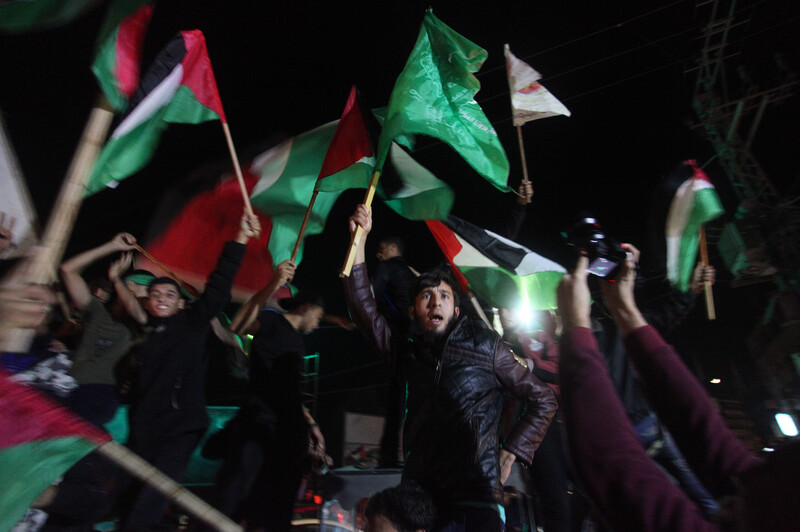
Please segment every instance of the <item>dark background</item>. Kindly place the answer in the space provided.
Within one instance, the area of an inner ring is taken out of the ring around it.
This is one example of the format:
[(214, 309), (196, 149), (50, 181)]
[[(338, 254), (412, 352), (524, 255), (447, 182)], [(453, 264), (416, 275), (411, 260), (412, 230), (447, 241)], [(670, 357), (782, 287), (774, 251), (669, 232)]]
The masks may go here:
[[(497, 130), (511, 163), (510, 185), (517, 187), (521, 174), (516, 133), (511, 121), (502, 45), (507, 41), (515, 55), (543, 73), (542, 83), (572, 111), (572, 118), (555, 117), (529, 123), (523, 127), (527, 159), (536, 194), (518, 241), (569, 267), (573, 255), (559, 234), (581, 210), (595, 213), (610, 234), (648, 250), (651, 194), (660, 176), (681, 160), (694, 157), (702, 166), (715, 154), (700, 132), (686, 126), (695, 119), (691, 105), (704, 26), (711, 11), (688, 0), (667, 2), (625, 0), (596, 2), (434, 2), (434, 14), (490, 53), (478, 77), (483, 87), (476, 98)], [(265, 147), (339, 117), (351, 84), (356, 84), (373, 106), (384, 105), (414, 43), (428, 2), (192, 1), (159, 1), (146, 40), (142, 70), (178, 30), (198, 28), (204, 32), (223, 103), (242, 162)], [(98, 90), (90, 71), (94, 40), (105, 13), (104, 4), (63, 28), (20, 35), (0, 35), (0, 107), (41, 220), (46, 219)], [(151, 164), (138, 174), (85, 201), (67, 250), (67, 256), (101, 243), (122, 229), (143, 237), (162, 197), (197, 169), (220, 162), (229, 167), (226, 145), (218, 122), (194, 126), (170, 125)], [(732, 289), (718, 253), (712, 246), (712, 261), (720, 271), (716, 289), (718, 321), (709, 324), (698, 310), (674, 337), (707, 376), (727, 371), (731, 359), (748, 371), (743, 338), (760, 317), (772, 287), (763, 285)], [(343, 410), (376, 413), (382, 412), (383, 370), (356, 334), (325, 327), (309, 339), (309, 348), (321, 352), (320, 411), (323, 426), (335, 434)], [(780, 80), (772, 57), (782, 52), (796, 72), (798, 64), (798, 4), (792, 0), (738, 2), (735, 17), (742, 22), (730, 36), (729, 76), (742, 63), (762, 89)], [(500, 231), (515, 197), (498, 192), (443, 143), (421, 137), (415, 157), (456, 191), (454, 214), (486, 228)], [(294, 284), (323, 292), (333, 313), (345, 313), (337, 275), (348, 241), (345, 221), (364, 192), (345, 192), (330, 215), (324, 235), (310, 237)], [(798, 195), (798, 97), (767, 111), (752, 149), (782, 195)], [(443, 260), (422, 222), (408, 222), (379, 204), (375, 206), (375, 234), (396, 233), (406, 236), (409, 264), (426, 270)], [(713, 162), (706, 168), (731, 214), (737, 203), (723, 172)]]

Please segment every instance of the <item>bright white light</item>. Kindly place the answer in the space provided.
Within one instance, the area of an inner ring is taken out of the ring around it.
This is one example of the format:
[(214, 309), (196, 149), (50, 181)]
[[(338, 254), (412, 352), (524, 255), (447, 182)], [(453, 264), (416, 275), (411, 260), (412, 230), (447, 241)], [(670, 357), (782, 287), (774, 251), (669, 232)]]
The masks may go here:
[(721, 379), (717, 378), (714, 378), (710, 380), (710, 383), (714, 384), (718, 384), (721, 383)]
[(774, 448), (769, 447), (765, 447), (761, 449), (763, 450), (761, 451), (766, 452), (774, 452)]
[(517, 308), (515, 312), (517, 322), (521, 325), (521, 330), (527, 331), (532, 330), (533, 323), (534, 319), (534, 315), (532, 311), (526, 306), (522, 306)]
[(787, 436), (793, 437), (798, 435), (798, 429), (796, 425), (794, 420), (791, 415), (784, 413), (775, 414), (775, 419), (782, 433)]

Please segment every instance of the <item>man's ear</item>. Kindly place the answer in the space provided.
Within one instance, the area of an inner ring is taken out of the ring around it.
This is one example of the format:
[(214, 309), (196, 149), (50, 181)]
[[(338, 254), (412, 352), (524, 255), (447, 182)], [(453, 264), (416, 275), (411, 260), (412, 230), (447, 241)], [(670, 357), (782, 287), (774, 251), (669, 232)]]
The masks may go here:
[(411, 319), (414, 320), (415, 318), (415, 313), (414, 306), (409, 306), (408, 313)]
[(186, 300), (184, 298), (180, 298), (178, 304), (178, 309), (182, 310), (184, 308)]
[(458, 317), (460, 313), (460, 307), (455, 307), (454, 310), (455, 316)]

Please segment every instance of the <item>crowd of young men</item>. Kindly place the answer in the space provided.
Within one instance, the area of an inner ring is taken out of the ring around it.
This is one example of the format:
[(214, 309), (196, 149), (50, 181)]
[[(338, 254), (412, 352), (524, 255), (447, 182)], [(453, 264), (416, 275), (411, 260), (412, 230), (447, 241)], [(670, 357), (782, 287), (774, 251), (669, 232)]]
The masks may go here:
[[(530, 466), (546, 435), (555, 442), (532, 470), (544, 504), (545, 530), (568, 530), (567, 475), (561, 429), (547, 432), (561, 401), (556, 324), (534, 338), (519, 330), (507, 308), (500, 311), (505, 338), (461, 309), (459, 289), (447, 270), (417, 273), (402, 260), (402, 241), (385, 237), (378, 245), (379, 274), (370, 281), (366, 267), (366, 242), (373, 225), (370, 208), (360, 204), (348, 221), (351, 235), (363, 229), (351, 274), (343, 278), (344, 294), (351, 316), (372, 351), (383, 357), (406, 395), (403, 440), (403, 484), (373, 497), (367, 512), (373, 530), (399, 530), (401, 520), (418, 530), (499, 532), (505, 529), (504, 486), (516, 461)], [(111, 419), (118, 405), (116, 365), (130, 350), (133, 355), (127, 365), (131, 378), (128, 447), (178, 481), (208, 426), (205, 396), (204, 339), (227, 302), (248, 240), (260, 234), (258, 219), (244, 214), (235, 239), (226, 243), (201, 296), (189, 302), (184, 288), (174, 279), (136, 270), (127, 274), (136, 240), (126, 232), (61, 264), (60, 276), (74, 308), (81, 313), (84, 330), (67, 375), (74, 381), (60, 399), (78, 414), (100, 427)], [(294, 278), (296, 264), (287, 260), (278, 266), (271, 281), (239, 310), (230, 325), (231, 332), (255, 335), (249, 354), (249, 390), (239, 412), (220, 435), (222, 464), (210, 502), (249, 530), (288, 531), (306, 456), (326, 461), (325, 439), (302, 402), (299, 381), (305, 348), (301, 335), (315, 331), (325, 311), (321, 297), (307, 290), (275, 302), (276, 291)], [(128, 481), (115, 491), (122, 530), (158, 530), (169, 501), (152, 487)], [(80, 495), (103, 481), (90, 477), (95, 465), (91, 457), (67, 474), (49, 509), (56, 512), (82, 502)], [(572, 278), (568, 276), (560, 304), (570, 319), (566, 328), (587, 328), (587, 307)], [(676, 475), (688, 497), (705, 514), (716, 511), (715, 503), (689, 471), (689, 476)], [(605, 501), (606, 478), (579, 478), (600, 500), (600, 518), (620, 519), (623, 512), (613, 500)], [(108, 283), (86, 283), (80, 273), (92, 263), (117, 252), (123, 253), (108, 266)], [(621, 385), (615, 382), (619, 412), (627, 407), (628, 422), (635, 426), (642, 450), (648, 448)], [(3, 316), (41, 324), (39, 317), (3, 300)], [(568, 395), (573, 425), (595, 426), (575, 409), (584, 408)], [(49, 294), (23, 287), (31, 302), (53, 303)], [(519, 402), (513, 420), (502, 416), (509, 396)], [(395, 466), (391, 443), (383, 451), (383, 460)], [(695, 277), (701, 282), (709, 272), (699, 268)], [(588, 475), (580, 456), (578, 475)], [(641, 525), (650, 525), (651, 517), (641, 514)], [(582, 443), (580, 452), (591, 453), (589, 442)], [(759, 464), (743, 459), (749, 469)], [(703, 493), (692, 491), (694, 481)], [(392, 428), (384, 440), (392, 442)], [(641, 318), (633, 329), (647, 323)]]

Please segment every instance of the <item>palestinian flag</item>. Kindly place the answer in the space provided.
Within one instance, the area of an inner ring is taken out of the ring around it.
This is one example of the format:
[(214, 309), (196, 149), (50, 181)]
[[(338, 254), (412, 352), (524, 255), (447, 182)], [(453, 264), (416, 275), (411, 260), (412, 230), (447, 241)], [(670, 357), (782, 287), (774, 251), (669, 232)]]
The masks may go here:
[(226, 121), (203, 35), (200, 30), (182, 31), (168, 43), (158, 56), (141, 81), (139, 88), (131, 101), (130, 110), (113, 132), (100, 154), (87, 185), (86, 196), (94, 194), (106, 186), (115, 186), (116, 182), (135, 173), (148, 163), (155, 151), (161, 135), (169, 123), (185, 123), (196, 124), (211, 120)]
[(532, 310), (556, 309), (556, 288), (566, 270), (561, 266), (510, 240), (450, 215), (443, 221), (426, 221), (427, 225), (449, 262), (463, 290), (471, 289), (483, 300), (498, 308), (516, 308), (522, 303)]
[(390, 149), (388, 157), (390, 164), (385, 166), (379, 184), (377, 192), (385, 204), (400, 215), (408, 219), (421, 221), (445, 219), (450, 213), (454, 200), (454, 194), (452, 189), (419, 163), (399, 145), (393, 142)]
[(154, 7), (154, 0), (117, 0), (111, 3), (106, 19), (99, 34), (97, 44), (97, 53), (92, 69), (104, 94), (112, 106), (119, 111), (125, 110), (129, 100), (139, 85), (141, 51), (144, 38)]
[(518, 59), (510, 50), (509, 44), (505, 44), (504, 48), (506, 60), (508, 81), (510, 90), (513, 119), (513, 124), (517, 126), (533, 120), (560, 115), (571, 116), (571, 112), (553, 95), (542, 85), (538, 81), (542, 76), (526, 63)]
[(49, 29), (65, 25), (82, 15), (99, 3), (99, 0), (0, 0), (0, 31), (11, 33), (18, 33)]
[[(339, 121), (334, 121), (285, 141), (256, 157), (247, 170), (259, 179), (251, 194), (253, 207), (270, 216), (272, 227), (269, 239), (269, 249), (274, 265), (290, 258), (304, 217), (331, 145), (337, 132)], [(389, 192), (379, 192), (389, 206), (402, 215), (412, 219), (443, 218), (448, 214), (454, 200), (452, 190), (420, 165), (397, 146), (392, 152), (392, 163), (382, 177), (382, 186), (393, 185)], [(366, 187), (373, 168), (363, 156), (364, 150), (350, 150), (350, 165), (346, 164), (347, 158), (329, 167), (334, 169), (343, 168), (339, 172), (323, 178), (319, 184), (319, 190), (304, 235), (321, 234), (330, 211), (343, 190), (342, 186)], [(296, 260), (298, 264), (302, 259), (302, 244)]]
[(75, 463), (98, 446), (110, 440), (109, 435), (91, 425), (37, 391), (11, 380), (7, 372), (0, 369), (0, 484), (2, 491), (0, 498), (0, 532), (9, 531), (23, 516), (27, 509), (40, 494)]
[(413, 151), (416, 134), (422, 134), (437, 138), (451, 146), (469, 164), (495, 187), (505, 192), (510, 190), (507, 184), (509, 162), (495, 130), (474, 98), (481, 84), (473, 74), (479, 70), (488, 56), (487, 52), (447, 26), (429, 9), (426, 13), (415, 45), (402, 72), (397, 79), (390, 98), (377, 151), (377, 166), (382, 169), (393, 140)]
[(707, 175), (699, 168), (694, 160), (687, 160), (682, 163), (667, 176), (661, 186), (662, 190), (672, 192), (665, 224), (667, 275), (673, 287), (686, 292), (696, 260), (699, 243), (699, 230), (703, 225), (724, 213), (724, 209), (713, 185)]
[[(145, 247), (150, 254), (183, 281), (197, 288), (202, 288), (215, 267), (225, 242), (236, 238), (243, 210), (242, 195), (235, 176), (228, 175), (221, 178), (215, 173), (207, 177), (197, 176), (186, 180), (166, 194), (151, 220)], [(256, 211), (262, 227), (262, 237), (248, 241), (244, 258), (235, 278), (231, 296), (233, 301), (242, 303), (268, 283), (272, 275), (272, 266), (267, 247), (267, 237), (271, 224), (269, 217)], [(137, 256), (137, 268), (147, 269), (158, 276), (169, 274), (144, 256)], [(254, 176), (244, 173), (246, 189), (251, 191), (257, 180)]]
[[(325, 158), (316, 190), (335, 191), (351, 188), (367, 188), (375, 162), (373, 147), (379, 141), (380, 125), (372, 112), (365, 112), (366, 108), (357, 89), (353, 87), (338, 127)], [(413, 220), (442, 219), (450, 213), (454, 198), (452, 189), (417, 162), (394, 141), (388, 155), (390, 164), (384, 166), (377, 190), (378, 196), (383, 199), (386, 205), (405, 218)]]
[[(334, 135), (325, 155), (315, 190), (332, 192), (355, 188), (367, 188), (374, 163), (374, 153), (367, 122), (372, 117), (363, 114), (363, 108), (358, 91), (354, 85), (351, 90), (344, 110), (336, 128)], [(358, 168), (350, 168), (356, 164)]]
[[(274, 264), (290, 259), (300, 228), (319, 176), (326, 153), (336, 131), (338, 121), (334, 121), (280, 143), (255, 158), (246, 171), (259, 179), (251, 193), (251, 200), (253, 207), (268, 215), (272, 222), (268, 248)], [(318, 193), (304, 234), (309, 235), (321, 233), (328, 215), (341, 191)], [(302, 259), (302, 244), (295, 262), (299, 264)], [(262, 228), (262, 235), (266, 234), (266, 228)]]

